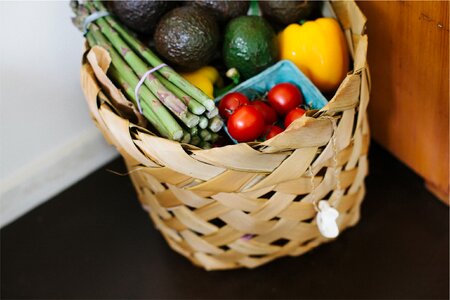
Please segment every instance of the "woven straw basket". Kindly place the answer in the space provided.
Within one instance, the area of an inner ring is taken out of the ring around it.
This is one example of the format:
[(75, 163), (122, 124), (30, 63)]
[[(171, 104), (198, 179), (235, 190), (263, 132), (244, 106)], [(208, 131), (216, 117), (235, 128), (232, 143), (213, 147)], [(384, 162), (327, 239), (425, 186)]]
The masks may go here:
[[(320, 200), (326, 200), (339, 211), (338, 225), (341, 231), (357, 222), (361, 203), (365, 193), (364, 179), (368, 172), (367, 154), (370, 140), (366, 109), (369, 101), (370, 79), (366, 61), (367, 37), (364, 33), (366, 19), (354, 2), (343, 1), (345, 2), (330, 2), (344, 30), (353, 60), (353, 67), (329, 103), (319, 111), (309, 112), (307, 116), (296, 121), (290, 129), (266, 142), (232, 145), (206, 150), (161, 138), (153, 134), (142, 126), (143, 122), (133, 107), (127, 105), (121, 92), (117, 90), (105, 74), (110, 62), (110, 57), (104, 49), (96, 47), (85, 53), (81, 72), (82, 86), (94, 121), (108, 142), (116, 147), (125, 161), (140, 201), (172, 249), (185, 256), (195, 264), (208, 270), (257, 267), (279, 257), (300, 255), (328, 240), (319, 233), (316, 223), (316, 203)], [(121, 107), (121, 116), (113, 107)]]

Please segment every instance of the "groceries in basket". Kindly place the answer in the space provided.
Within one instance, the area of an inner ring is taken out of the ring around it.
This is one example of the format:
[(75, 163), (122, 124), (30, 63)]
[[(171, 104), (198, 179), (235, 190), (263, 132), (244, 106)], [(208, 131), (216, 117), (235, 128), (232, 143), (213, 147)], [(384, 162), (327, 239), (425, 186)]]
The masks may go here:
[[(335, 19), (321, 15), (321, 2), (295, 1), (197, 1), (174, 2), (154, 1), (106, 1), (71, 1), (75, 15), (74, 22), (85, 34), (89, 48), (100, 47), (109, 54), (111, 61), (105, 72), (110, 80), (134, 109), (135, 114), (140, 114), (134, 120), (145, 117), (147, 123), (139, 123), (161, 137), (204, 148), (242, 142), (261, 142), (283, 132), (295, 120), (302, 117), (306, 111), (320, 109), (327, 103), (322, 93), (329, 96), (338, 88), (349, 68), (349, 55), (342, 30)], [(275, 74), (266, 70), (288, 61), (293, 64)], [(257, 95), (250, 95), (261, 82), (270, 83)], [(304, 90), (316, 89), (313, 95), (309, 94), (306, 102), (303, 98)], [(237, 89), (243, 94), (236, 98)], [(121, 113), (121, 105), (114, 108)], [(240, 100), (249, 102), (236, 105)], [(273, 84), (273, 76), (279, 79)], [(232, 107), (225, 109), (226, 103)]]

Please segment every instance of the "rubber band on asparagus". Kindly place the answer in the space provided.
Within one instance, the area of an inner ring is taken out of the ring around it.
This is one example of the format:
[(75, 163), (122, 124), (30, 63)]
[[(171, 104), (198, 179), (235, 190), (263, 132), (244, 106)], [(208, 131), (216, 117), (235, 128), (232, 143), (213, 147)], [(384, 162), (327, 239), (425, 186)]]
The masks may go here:
[(138, 109), (141, 114), (143, 114), (142, 108), (140, 103), (139, 92), (140, 89), (147, 77), (149, 75), (163, 67), (168, 66), (164, 63), (163, 63), (147, 71), (141, 78), (135, 88), (135, 94), (136, 102), (138, 106)]

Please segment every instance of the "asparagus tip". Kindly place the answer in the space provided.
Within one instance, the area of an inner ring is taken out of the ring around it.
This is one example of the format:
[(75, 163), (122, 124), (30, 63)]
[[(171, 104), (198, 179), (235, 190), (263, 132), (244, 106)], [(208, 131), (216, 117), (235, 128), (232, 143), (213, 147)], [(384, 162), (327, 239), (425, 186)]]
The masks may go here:
[(211, 131), (216, 132), (220, 131), (222, 128), (224, 124), (223, 120), (217, 116), (210, 121), (209, 127)]
[(194, 113), (196, 115), (202, 115), (206, 110), (205, 106), (199, 105), (198, 106), (190, 108), (192, 113)]
[(209, 142), (203, 141), (202, 143), (201, 141), (200, 147), (204, 149), (211, 149), (212, 146), (211, 145)]
[(186, 120), (185, 121), (186, 126), (188, 126), (188, 128), (192, 128), (198, 124), (199, 124), (200, 120), (200, 117), (195, 115), (192, 115), (191, 117)]
[(179, 130), (175, 131), (172, 135), (172, 139), (176, 141), (178, 141), (182, 138), (184, 134), (183, 130)]
[(215, 109), (216, 107), (214, 101), (209, 99), (210, 100), (205, 101), (203, 104), (208, 111), (211, 111)]
[(201, 117), (200, 119), (199, 126), (202, 130), (203, 129), (207, 128), (208, 124), (208, 119), (204, 117)]
[(190, 143), (195, 146), (198, 146), (201, 142), (201, 140), (199, 136), (195, 135), (193, 136), (192, 137)]
[(217, 107), (216, 107), (212, 110), (207, 112), (206, 114), (207, 118), (211, 119), (216, 116), (218, 115), (219, 111)]
[(189, 143), (191, 139), (191, 135), (187, 132), (185, 133), (184, 133), (183, 137), (180, 142), (183, 143)]

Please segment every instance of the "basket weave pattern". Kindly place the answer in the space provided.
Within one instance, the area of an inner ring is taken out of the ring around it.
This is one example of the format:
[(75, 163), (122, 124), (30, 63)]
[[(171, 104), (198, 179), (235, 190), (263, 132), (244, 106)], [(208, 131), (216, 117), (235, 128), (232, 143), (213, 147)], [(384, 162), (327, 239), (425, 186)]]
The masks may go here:
[[(340, 215), (337, 221), (340, 231), (355, 224), (359, 218), (360, 205), (365, 193), (364, 179), (368, 171), (367, 155), (370, 138), (366, 110), (369, 99), (370, 80), (366, 62), (367, 37), (364, 33), (365, 18), (353, 2), (333, 3), (334, 8), (345, 31), (353, 57), (354, 69), (348, 75), (331, 101), (322, 110), (296, 121), (290, 130), (265, 143), (241, 144), (205, 150), (160, 138), (143, 128), (120, 116), (110, 104), (111, 95), (118, 92), (109, 90), (99, 83), (99, 76), (92, 61), (84, 61), (82, 69), (82, 84), (93, 120), (109, 143), (113, 144), (124, 158), (140, 201), (172, 249), (190, 259), (193, 263), (209, 270), (245, 267), (253, 268), (279, 257), (288, 255), (297, 256), (327, 241), (319, 232), (316, 224), (314, 203), (319, 200), (326, 200), (339, 211)], [(104, 59), (97, 54), (96, 60), (100, 66)], [(338, 181), (343, 195), (337, 189)], [(334, 118), (335, 127), (329, 119)]]

